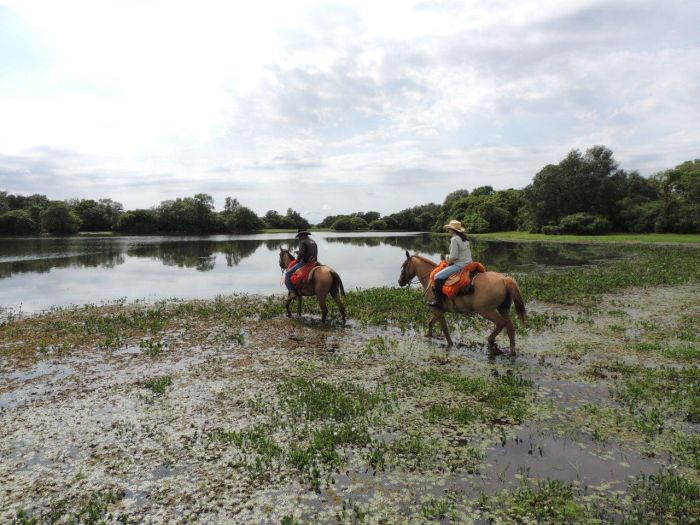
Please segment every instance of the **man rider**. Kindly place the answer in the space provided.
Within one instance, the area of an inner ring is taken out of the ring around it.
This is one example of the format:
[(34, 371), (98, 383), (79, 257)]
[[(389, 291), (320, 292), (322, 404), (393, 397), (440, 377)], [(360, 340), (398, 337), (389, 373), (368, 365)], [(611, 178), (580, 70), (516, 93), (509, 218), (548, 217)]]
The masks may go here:
[(294, 286), (291, 281), (291, 278), (294, 273), (303, 266), (313, 260), (317, 260), (318, 251), (317, 244), (309, 237), (311, 233), (303, 229), (300, 229), (295, 237), (300, 239), (299, 248), (297, 253), (296, 264), (287, 270), (285, 278), (285, 283), (289, 291), (296, 291)]

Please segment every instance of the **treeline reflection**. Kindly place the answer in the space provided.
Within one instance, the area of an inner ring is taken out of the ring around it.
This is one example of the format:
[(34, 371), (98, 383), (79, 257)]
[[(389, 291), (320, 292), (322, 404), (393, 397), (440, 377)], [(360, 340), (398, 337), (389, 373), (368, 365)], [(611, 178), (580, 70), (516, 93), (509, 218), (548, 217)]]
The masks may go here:
[[(495, 271), (525, 271), (529, 269), (549, 267), (576, 266), (593, 263), (598, 260), (620, 257), (620, 254), (603, 245), (566, 244), (560, 243), (545, 244), (539, 243), (518, 243), (470, 239), (470, 245), (473, 259), (482, 262)], [(371, 247), (383, 245), (393, 246), (424, 255), (437, 261), (449, 248), (449, 241), (447, 237), (428, 234), (414, 236), (376, 237), (371, 238), (357, 237), (347, 237), (327, 238), (326, 242)]]
[(95, 267), (108, 268), (125, 263), (128, 257), (152, 259), (162, 262), (166, 266), (194, 269), (205, 272), (215, 269), (217, 254), (223, 254), (228, 267), (236, 266), (256, 252), (264, 244), (271, 250), (278, 250), (279, 241), (246, 240), (227, 241), (187, 240), (189, 241), (164, 242), (156, 244), (139, 244), (133, 245), (114, 243), (102, 243), (98, 246), (83, 245), (76, 249), (81, 249), (87, 253), (73, 253), (67, 245), (45, 247), (31, 241), (31, 246), (24, 246), (12, 251), (3, 246), (2, 256), (19, 260), (7, 260), (0, 263), (0, 278), (7, 278), (20, 273), (46, 273), (55, 268), (91, 268)]
[[(160, 261), (166, 266), (195, 269), (204, 272), (215, 269), (218, 254), (224, 255), (227, 266), (234, 267), (263, 247), (269, 252), (270, 265), (276, 261), (276, 252), (282, 247), (295, 248), (294, 243), (284, 239), (209, 240), (205, 239), (168, 240), (151, 243), (134, 242), (127, 238), (80, 240), (66, 238), (62, 240), (50, 239), (0, 239), (0, 279), (23, 273), (46, 273), (55, 268), (111, 268), (125, 263), (128, 257)], [(587, 264), (595, 260), (617, 256), (608, 248), (601, 245), (580, 245), (528, 243), (508, 243), (471, 240), (473, 259), (481, 261), (491, 269), (500, 271), (527, 270), (536, 267), (567, 266)], [(449, 245), (447, 237), (426, 234), (411, 236), (363, 237), (325, 237), (321, 242), (336, 244), (370, 247), (388, 246), (419, 253), (436, 260), (447, 250)], [(387, 256), (402, 257), (391, 252)]]

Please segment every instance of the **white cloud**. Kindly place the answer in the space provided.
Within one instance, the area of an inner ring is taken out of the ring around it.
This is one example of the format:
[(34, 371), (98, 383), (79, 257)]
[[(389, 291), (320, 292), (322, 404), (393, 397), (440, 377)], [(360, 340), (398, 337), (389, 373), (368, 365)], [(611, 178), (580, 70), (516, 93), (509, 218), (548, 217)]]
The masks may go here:
[(252, 2), (72, 1), (0, 1), (0, 135), (0, 188), (15, 192), (42, 192), (55, 199), (74, 196), (113, 197), (129, 207), (156, 205), (161, 199), (207, 191), (222, 205), (225, 195), (232, 195), (262, 214), (269, 209), (303, 208), (317, 220), (330, 209), (335, 213), (372, 209), (388, 212), (432, 200), (439, 201), (452, 190), (490, 184), (496, 187), (522, 187), (547, 163), (558, 162), (569, 150), (603, 143), (612, 148), (624, 168), (649, 173), (697, 156), (700, 133), (700, 39), (694, 26), (700, 7), (688, 2), (518, 1), (323, 2)]

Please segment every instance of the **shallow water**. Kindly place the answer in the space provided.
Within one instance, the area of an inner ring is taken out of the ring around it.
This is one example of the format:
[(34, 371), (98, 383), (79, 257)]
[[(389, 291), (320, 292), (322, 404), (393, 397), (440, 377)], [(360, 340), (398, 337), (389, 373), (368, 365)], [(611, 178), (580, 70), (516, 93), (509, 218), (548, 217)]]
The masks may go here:
[[(0, 309), (12, 312), (35, 312), (53, 307), (106, 302), (124, 299), (212, 298), (219, 294), (242, 293), (283, 293), (278, 257), (280, 247), (295, 247), (296, 242), (292, 233), (273, 234), (202, 236), (101, 237), (97, 236), (8, 238), (0, 238)], [(337, 270), (341, 276), (346, 290), (379, 286), (396, 286), (399, 272), (406, 250), (423, 254), (436, 260), (448, 247), (447, 237), (417, 233), (351, 233), (317, 232), (312, 235), (319, 247), (319, 260)], [(591, 263), (597, 260), (620, 257), (620, 251), (608, 246), (573, 244), (516, 243), (471, 240), (473, 256), (490, 269), (507, 272), (526, 272)]]

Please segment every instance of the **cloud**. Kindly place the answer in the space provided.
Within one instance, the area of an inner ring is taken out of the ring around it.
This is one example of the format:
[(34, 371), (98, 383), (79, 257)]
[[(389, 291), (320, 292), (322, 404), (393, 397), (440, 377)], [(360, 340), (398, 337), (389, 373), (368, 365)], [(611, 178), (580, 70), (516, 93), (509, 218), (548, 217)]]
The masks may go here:
[[(0, 10), (0, 25), (10, 36), (0, 42), (14, 61), (5, 62), (16, 97), (0, 99), (0, 187), (19, 192), (42, 192), (53, 198), (74, 196), (113, 197), (130, 207), (153, 205), (167, 198), (208, 191), (220, 205), (229, 194), (262, 214), (269, 209), (302, 208), (319, 220), (325, 214), (374, 209), (386, 213), (430, 201), (440, 202), (450, 191), (490, 184), (497, 188), (524, 187), (542, 166), (560, 161), (571, 149), (603, 144), (611, 147), (623, 168), (649, 174), (697, 156), (700, 131), (700, 37), (695, 27), (700, 7), (686, 1), (651, 2), (579, 0), (564, 3), (529, 0), (496, 2), (438, 0), (414, 2), (262, 4), (245, 8), (205, 1), (197, 10), (178, 4), (164, 17), (160, 3), (110, 4), (105, 12), (86, 6), (87, 28), (71, 20), (57, 8), (44, 9), (32, 1)], [(39, 89), (24, 93), (18, 64), (25, 59)], [(13, 47), (33, 50), (31, 60)], [(130, 41), (123, 40), (123, 28), (129, 28)]]

